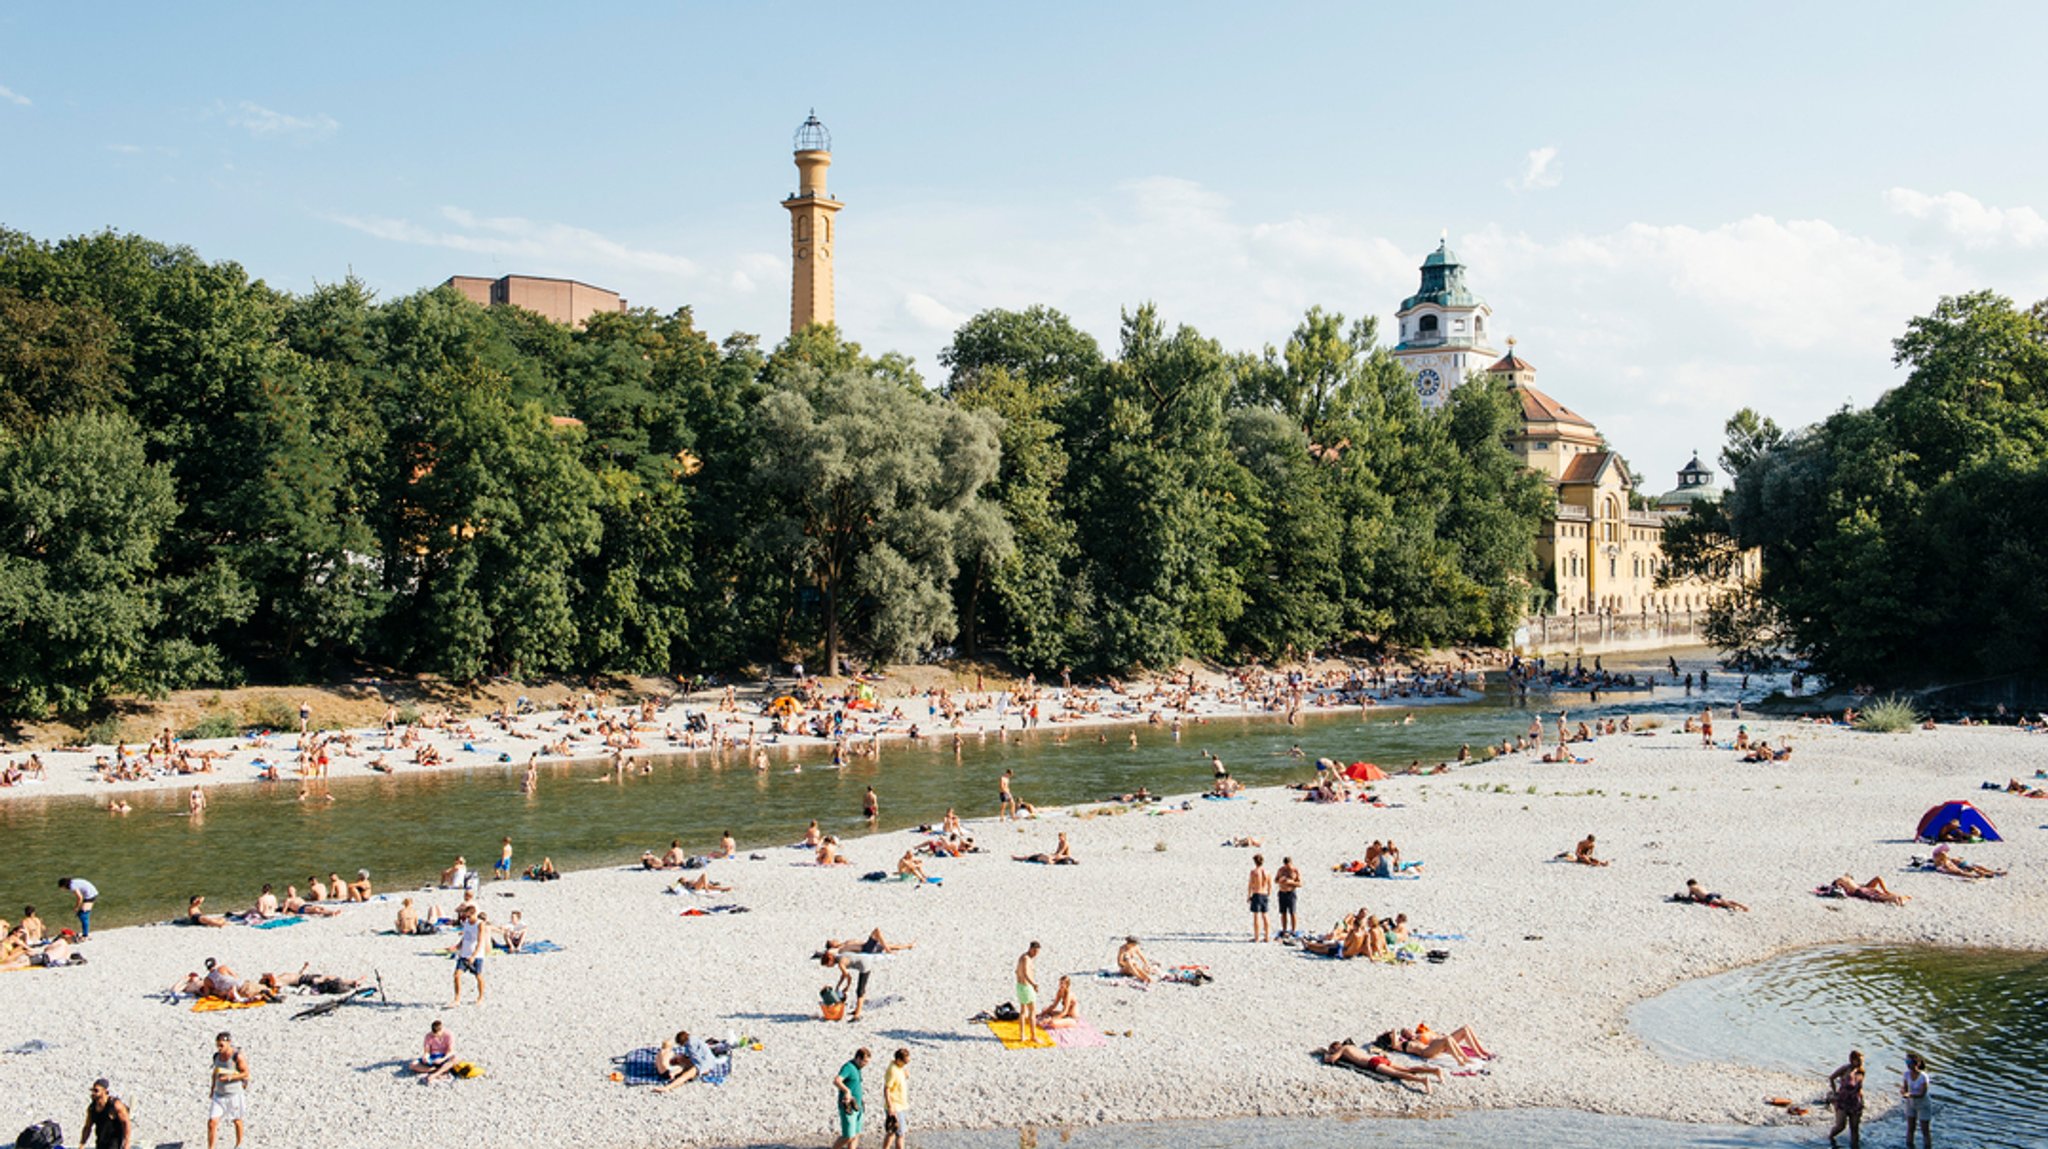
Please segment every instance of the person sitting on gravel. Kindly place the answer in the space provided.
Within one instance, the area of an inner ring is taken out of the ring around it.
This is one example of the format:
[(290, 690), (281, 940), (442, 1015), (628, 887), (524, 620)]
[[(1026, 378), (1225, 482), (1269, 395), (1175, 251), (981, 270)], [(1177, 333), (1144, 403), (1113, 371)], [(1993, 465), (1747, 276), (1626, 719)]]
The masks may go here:
[(1434, 1066), (1405, 1067), (1397, 1065), (1386, 1056), (1363, 1049), (1346, 1039), (1332, 1042), (1317, 1054), (1324, 1064), (1346, 1066), (1399, 1082), (1420, 1084), (1426, 1094), (1432, 1093), (1434, 1082), (1443, 1080), (1444, 1070)]
[(852, 864), (840, 850), (837, 837), (827, 835), (819, 846), (814, 857), (815, 864), (819, 866), (844, 866)]
[(1846, 874), (1834, 879), (1829, 888), (1834, 889), (1844, 896), (1890, 904), (1902, 905), (1909, 900), (1909, 896), (1894, 893), (1889, 890), (1881, 876), (1875, 876), (1867, 883), (1860, 885), (1855, 882), (1852, 875)]
[(1596, 840), (1594, 834), (1589, 834), (1570, 852), (1557, 855), (1558, 859), (1589, 866), (1604, 867), (1608, 865), (1607, 861), (1599, 859), (1595, 856), (1595, 846)]
[(1119, 973), (1133, 978), (1148, 985), (1158, 976), (1158, 968), (1142, 951), (1139, 939), (1133, 935), (1127, 937), (1117, 952), (1116, 965)]
[(1073, 857), (1066, 832), (1059, 832), (1057, 839), (1056, 850), (1050, 854), (1042, 853), (1026, 855), (1013, 855), (1013, 860), (1038, 864), (1065, 865), (1078, 864), (1078, 860)]
[(919, 882), (928, 882), (928, 877), (915, 855), (915, 849), (906, 851), (899, 859), (896, 869), (897, 876), (914, 879)]
[(445, 1029), (441, 1020), (431, 1021), (430, 1029), (424, 1040), (421, 1056), (406, 1067), (418, 1076), (419, 1084), (427, 1085), (450, 1074), (454, 1070), (456, 1063), (452, 1057), (452, 1037)]
[(1375, 1038), (1374, 1043), (1379, 1048), (1426, 1059), (1434, 1059), (1448, 1056), (1460, 1066), (1468, 1065), (1473, 1059), (1490, 1059), (1493, 1055), (1486, 1049), (1469, 1026), (1463, 1026), (1446, 1035), (1438, 1034), (1419, 1022), (1415, 1029), (1402, 1029), (1386, 1031)]
[(1675, 900), (1733, 911), (1749, 912), (1749, 906), (1727, 899), (1722, 894), (1706, 892), (1696, 879), (1688, 879), (1685, 889)]
[(190, 897), (186, 916), (181, 921), (186, 924), (215, 928), (225, 927), (229, 922), (224, 915), (202, 913), (202, 907), (205, 900), (203, 895), (195, 894)]

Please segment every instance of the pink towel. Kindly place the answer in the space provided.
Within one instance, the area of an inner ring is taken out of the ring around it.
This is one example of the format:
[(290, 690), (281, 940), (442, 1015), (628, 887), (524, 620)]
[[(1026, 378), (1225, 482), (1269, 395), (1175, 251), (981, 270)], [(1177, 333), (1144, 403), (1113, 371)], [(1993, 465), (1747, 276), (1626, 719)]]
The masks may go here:
[(1046, 1031), (1051, 1035), (1056, 1046), (1060, 1048), (1082, 1048), (1105, 1047), (1108, 1043), (1103, 1034), (1084, 1019), (1077, 1018), (1074, 1025)]

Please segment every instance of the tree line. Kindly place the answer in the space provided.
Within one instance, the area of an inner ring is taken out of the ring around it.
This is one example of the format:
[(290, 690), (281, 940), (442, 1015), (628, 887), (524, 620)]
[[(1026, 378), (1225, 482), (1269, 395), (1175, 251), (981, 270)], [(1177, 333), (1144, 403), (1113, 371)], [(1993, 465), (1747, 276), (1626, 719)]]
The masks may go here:
[(959, 328), (930, 386), (901, 354), (871, 355), (830, 327), (808, 328), (769, 350), (748, 334), (714, 340), (684, 309), (598, 314), (580, 329), (433, 289), (382, 302), (352, 278), (294, 295), (183, 248), (113, 231), (51, 242), (0, 228), (0, 712), (76, 714), (117, 693), (325, 676), (365, 667), (448, 676), (698, 672), (815, 656), (884, 660), (1001, 653), (1026, 670), (1112, 672), (1198, 657), (1271, 658), (1361, 641), (1419, 644), (1503, 640), (1531, 601), (1535, 535), (1549, 496), (1502, 445), (1519, 412), (1499, 383), (1462, 386), (1442, 412), (1426, 412), (1372, 322), (1311, 309), (1281, 347), (1236, 353), (1143, 305), (1125, 313), (1113, 354), (1053, 309), (988, 310)]
[(1666, 538), (1679, 570), (1721, 574), (1739, 549), (1760, 548), (1762, 574), (1712, 611), (1709, 635), (1728, 650), (1790, 650), (1842, 685), (1909, 686), (2039, 672), (2048, 662), (2048, 414), (2048, 302), (2025, 309), (1989, 291), (1942, 299), (1930, 315), (1913, 319), (1893, 346), (1895, 365), (1908, 369), (1905, 380), (1867, 409), (1844, 408), (1813, 426), (1790, 432), (1748, 408), (1730, 420), (1722, 464), (1736, 479), (1720, 503), (1701, 507)]

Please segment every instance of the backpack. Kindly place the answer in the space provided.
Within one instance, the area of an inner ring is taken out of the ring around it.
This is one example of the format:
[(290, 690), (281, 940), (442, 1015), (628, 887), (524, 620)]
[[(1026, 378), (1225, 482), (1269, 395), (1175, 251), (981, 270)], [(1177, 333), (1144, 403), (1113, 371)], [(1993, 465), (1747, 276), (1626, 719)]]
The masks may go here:
[(15, 1142), (16, 1149), (61, 1149), (62, 1141), (62, 1130), (55, 1122), (47, 1120), (26, 1128), (19, 1134)]
[(997, 1021), (1016, 1021), (1020, 1019), (1019, 1009), (1016, 1005), (1009, 1002), (1004, 1002), (995, 1008), (993, 1015)]

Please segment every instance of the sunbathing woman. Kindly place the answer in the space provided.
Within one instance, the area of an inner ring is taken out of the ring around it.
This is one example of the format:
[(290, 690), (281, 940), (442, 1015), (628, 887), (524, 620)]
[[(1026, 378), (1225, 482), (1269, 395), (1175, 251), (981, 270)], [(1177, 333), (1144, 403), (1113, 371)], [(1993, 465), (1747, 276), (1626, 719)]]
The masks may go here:
[(1448, 1056), (1462, 1067), (1475, 1058), (1490, 1059), (1493, 1055), (1485, 1049), (1469, 1026), (1461, 1027), (1447, 1035), (1440, 1035), (1419, 1022), (1416, 1028), (1386, 1031), (1376, 1038), (1374, 1044), (1381, 1048), (1427, 1059)]
[(1362, 1049), (1348, 1040), (1338, 1040), (1317, 1053), (1325, 1065), (1341, 1065), (1362, 1070), (1395, 1081), (1420, 1084), (1426, 1094), (1433, 1093), (1433, 1082), (1443, 1079), (1444, 1071), (1435, 1066), (1404, 1067), (1394, 1064), (1388, 1057)]
[(1066, 833), (1059, 832), (1055, 851), (1049, 855), (1044, 853), (1028, 855), (1014, 855), (1012, 860), (1040, 864), (1065, 865), (1078, 864), (1078, 860), (1072, 856)]
[(850, 861), (839, 851), (836, 837), (827, 835), (819, 845), (814, 858), (815, 864), (822, 866), (832, 866), (851, 865)]
[(839, 950), (851, 953), (876, 954), (893, 953), (913, 948), (916, 943), (895, 943), (887, 940), (879, 926), (863, 940), (839, 940), (827, 939), (824, 943), (825, 950)]
[(731, 892), (734, 886), (711, 882), (708, 872), (700, 872), (696, 879), (678, 878), (674, 887), (684, 891), (698, 893), (721, 892)]
[(1127, 937), (1115, 956), (1118, 972), (1145, 984), (1150, 984), (1158, 974), (1158, 968), (1143, 954), (1138, 937), (1134, 935)]
[(1070, 975), (1062, 975), (1058, 981), (1055, 996), (1047, 1007), (1038, 1015), (1038, 1026), (1042, 1029), (1055, 1029), (1071, 1027), (1079, 1023), (1077, 1002), (1072, 991)]
[(2006, 871), (1971, 864), (1954, 856), (1948, 844), (1938, 845), (1933, 852), (1932, 866), (1937, 872), (1974, 879), (2004, 876)]
[(226, 917), (222, 915), (202, 913), (201, 908), (205, 899), (203, 895), (194, 894), (189, 898), (187, 914), (183, 920), (187, 924), (215, 928), (225, 927), (228, 923)]
[(1890, 891), (1880, 876), (1874, 876), (1868, 883), (1861, 885), (1855, 883), (1852, 875), (1845, 874), (1833, 880), (1830, 886), (1845, 896), (1889, 904), (1902, 905), (1909, 900), (1909, 896), (1897, 894)]

